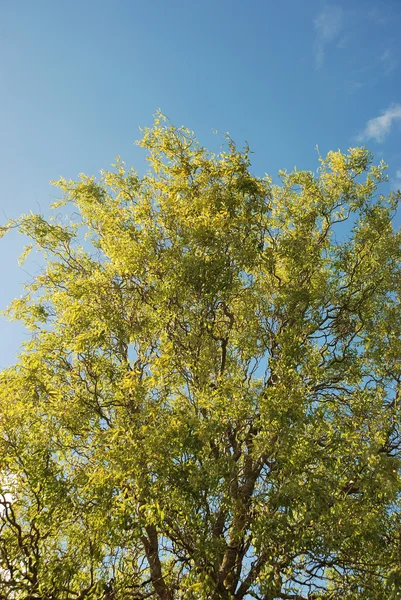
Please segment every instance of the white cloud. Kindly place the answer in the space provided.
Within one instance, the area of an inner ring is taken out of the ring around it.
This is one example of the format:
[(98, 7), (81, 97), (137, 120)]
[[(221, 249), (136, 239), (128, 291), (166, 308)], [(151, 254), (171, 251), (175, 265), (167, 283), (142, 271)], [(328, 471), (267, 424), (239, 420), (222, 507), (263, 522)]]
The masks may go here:
[(390, 20), (389, 12), (387, 9), (387, 15), (384, 14), (386, 7), (381, 5), (379, 10), (376, 6), (372, 6), (369, 10), (364, 12), (363, 16), (370, 21), (373, 21), (375, 25), (384, 25), (388, 24)]
[(398, 61), (394, 56), (393, 51), (389, 48), (385, 50), (385, 51), (380, 57), (380, 62), (383, 68), (386, 75), (390, 75), (398, 66)]
[(387, 135), (390, 131), (394, 122), (401, 120), (401, 104), (393, 104), (379, 116), (368, 121), (364, 130), (358, 137), (359, 142), (371, 139), (375, 139), (377, 142), (382, 143)]
[(398, 169), (396, 172), (395, 176), (396, 177), (391, 180), (391, 188), (394, 192), (395, 191), (401, 190), (401, 169)]
[(360, 90), (368, 84), (365, 82), (353, 80), (348, 82), (348, 93), (352, 95), (356, 94)]
[(318, 68), (322, 67), (324, 62), (326, 46), (334, 41), (338, 36), (342, 29), (343, 17), (343, 11), (341, 7), (332, 5), (327, 7), (314, 19), (314, 27), (316, 31), (315, 52), (316, 64)]

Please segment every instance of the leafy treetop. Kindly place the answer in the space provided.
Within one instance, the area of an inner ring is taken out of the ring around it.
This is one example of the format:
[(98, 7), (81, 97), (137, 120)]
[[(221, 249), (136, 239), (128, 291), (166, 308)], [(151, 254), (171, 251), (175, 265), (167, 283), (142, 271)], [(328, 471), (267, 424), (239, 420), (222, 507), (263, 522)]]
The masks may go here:
[(17, 226), (44, 255), (44, 270), (26, 285), (26, 295), (12, 303), (8, 315), (22, 321), (32, 332), (15, 365), (0, 374), (0, 600), (230, 600), (397, 599), (401, 584), (400, 458), (399, 403), (401, 370), (400, 269), (400, 233), (391, 225), (400, 195), (378, 196), (378, 185), (385, 180), (385, 165), (372, 166), (372, 155), (364, 148), (329, 153), (316, 172), (282, 172), (279, 186), (250, 172), (249, 148), (240, 151), (228, 137), (226, 149), (218, 155), (208, 152), (187, 129), (174, 127), (159, 113), (152, 128), (145, 129), (140, 145), (148, 151), (150, 171), (141, 177), (118, 159), (112, 171), (102, 171), (100, 179), (82, 175), (78, 181), (57, 181), (63, 196), (57, 207), (71, 203), (70, 220), (28, 214), (6, 227)]

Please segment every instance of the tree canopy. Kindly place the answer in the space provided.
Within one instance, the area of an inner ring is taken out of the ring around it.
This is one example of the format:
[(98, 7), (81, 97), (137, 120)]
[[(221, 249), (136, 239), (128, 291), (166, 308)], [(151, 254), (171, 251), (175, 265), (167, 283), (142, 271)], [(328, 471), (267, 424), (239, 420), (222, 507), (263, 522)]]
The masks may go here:
[(0, 374), (0, 600), (314, 600), (399, 598), (401, 589), (400, 438), (401, 330), (400, 307), (400, 233), (392, 226), (400, 194), (380, 195), (378, 188), (386, 178), (385, 165), (374, 166), (370, 152), (360, 147), (319, 157), (318, 171), (281, 172), (279, 183), (252, 174), (248, 147), (239, 150), (229, 137), (220, 155), (207, 151), (187, 129), (174, 127), (160, 114), (139, 143), (148, 153), (150, 169), (143, 177), (119, 160), (98, 178), (81, 175), (79, 181), (57, 181), (63, 195), (51, 220), (37, 214), (26, 215), (2, 228), (17, 227), (43, 255), (43, 270), (26, 284), (26, 295), (14, 301), (7, 312), (32, 331), (15, 364)]

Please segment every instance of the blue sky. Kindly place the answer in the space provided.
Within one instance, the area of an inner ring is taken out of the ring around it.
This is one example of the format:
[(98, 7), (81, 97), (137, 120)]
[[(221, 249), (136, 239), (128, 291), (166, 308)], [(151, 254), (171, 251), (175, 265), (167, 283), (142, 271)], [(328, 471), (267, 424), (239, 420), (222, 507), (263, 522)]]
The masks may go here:
[[(324, 155), (328, 150), (366, 144), (379, 160), (383, 158), (389, 165), (390, 187), (401, 187), (401, 0), (329, 2), (318, 0), (240, 0), (115, 0), (111, 3), (101, 0), (8, 0), (0, 4), (0, 222), (27, 211), (46, 212), (56, 193), (48, 182), (61, 176), (76, 178), (80, 172), (91, 174), (109, 166), (117, 154), (141, 171), (144, 167), (144, 153), (132, 143), (140, 136), (138, 127), (149, 125), (158, 107), (176, 124), (194, 129), (202, 143), (218, 151), (221, 139), (212, 135), (212, 129), (228, 133), (240, 144), (246, 140), (252, 148), (254, 174), (275, 176), (280, 168), (304, 168), (314, 170), (317, 166), (316, 144)], [(23, 238), (13, 233), (0, 240), (1, 309), (22, 293), (22, 282), (35, 272), (35, 264), (31, 260), (24, 271), (17, 266), (17, 258), (24, 244)], [(20, 325), (0, 320), (0, 368), (13, 361), (24, 334)]]

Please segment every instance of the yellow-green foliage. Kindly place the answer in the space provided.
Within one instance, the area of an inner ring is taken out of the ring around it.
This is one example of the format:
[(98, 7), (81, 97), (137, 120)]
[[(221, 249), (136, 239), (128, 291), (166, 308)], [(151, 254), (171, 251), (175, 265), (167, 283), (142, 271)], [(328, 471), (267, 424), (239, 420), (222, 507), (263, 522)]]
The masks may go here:
[(152, 128), (144, 131), (140, 144), (148, 153), (150, 171), (142, 177), (118, 159), (111, 171), (102, 171), (99, 179), (82, 175), (78, 181), (57, 181), (63, 196), (56, 209), (71, 203), (71, 222), (30, 214), (2, 229), (15, 226), (31, 239), (29, 247), (42, 251), (45, 267), (7, 311), (33, 331), (15, 366), (0, 374), (0, 600), (166, 600), (319, 599), (378, 600), (397, 597), (401, 579), (400, 466), (399, 400), (401, 373), (400, 236), (391, 226), (399, 195), (379, 196), (376, 188), (385, 178), (385, 165), (372, 166), (372, 155), (364, 148), (329, 153), (316, 172), (282, 172), (280, 184), (251, 175), (249, 149), (238, 150), (230, 138), (218, 156), (201, 147), (191, 131), (173, 126), (159, 113)]

